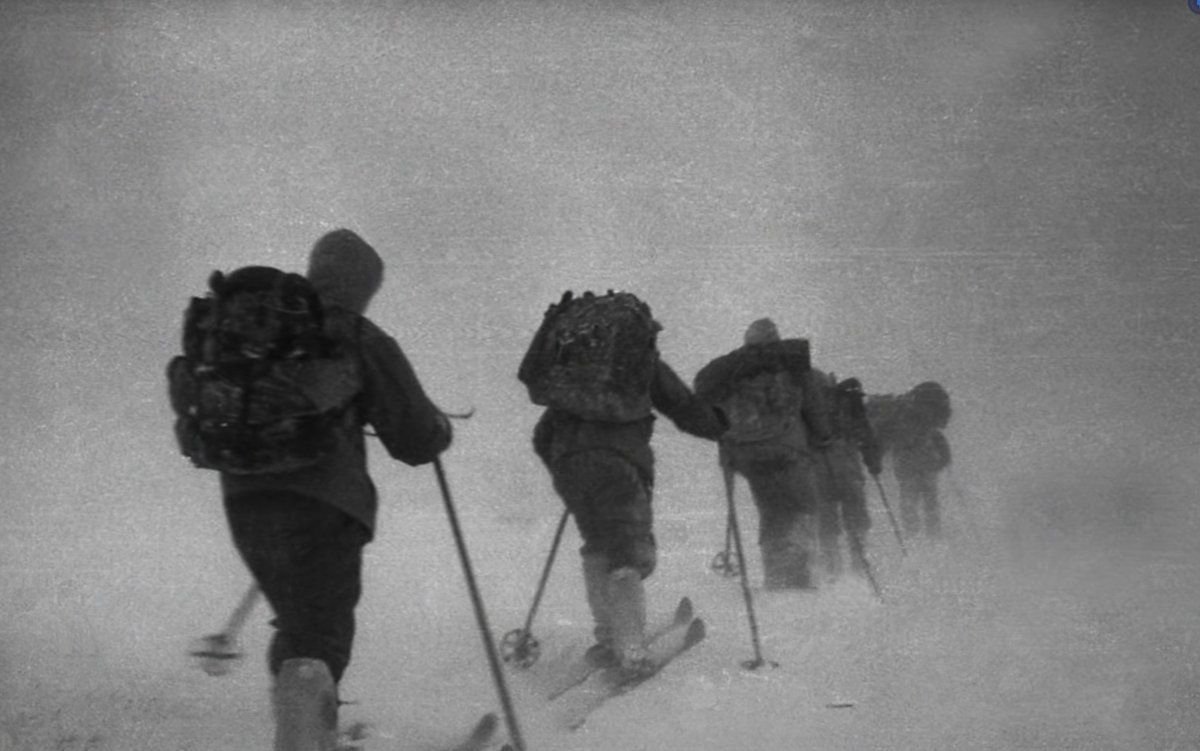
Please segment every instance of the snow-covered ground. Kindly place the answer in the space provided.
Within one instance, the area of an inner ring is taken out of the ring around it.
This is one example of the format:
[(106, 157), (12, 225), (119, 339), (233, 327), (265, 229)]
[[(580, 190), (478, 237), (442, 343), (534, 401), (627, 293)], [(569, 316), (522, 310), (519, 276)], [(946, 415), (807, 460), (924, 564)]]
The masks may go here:
[[(706, 568), (723, 543), (724, 519), (717, 477), (699, 467), (692, 480), (660, 488), (658, 527), (662, 557), (650, 587), (651, 609), (665, 613), (681, 593), (690, 594), (709, 626), (709, 639), (650, 683), (601, 709), (575, 734), (558, 730), (530, 675), (510, 669), (506, 678), (528, 749), (831, 749), (1183, 749), (1199, 745), (1200, 561), (1195, 549), (1196, 513), (1188, 508), (1194, 487), (1157, 488), (1157, 497), (1121, 497), (1140, 490), (1085, 480), (1043, 489), (982, 487), (956, 475), (946, 493), (948, 539), (938, 543), (910, 539), (908, 556), (902, 555), (876, 497), (869, 551), (884, 593), (879, 602), (863, 580), (846, 580), (815, 593), (769, 593), (753, 588), (763, 656), (779, 666), (746, 669), (754, 650), (740, 586)], [(254, 613), (242, 637), (248, 659), (227, 676), (211, 678), (189, 663), (183, 652), (191, 639), (219, 627), (241, 592), (237, 564), (180, 577), (179, 562), (125, 560), (123, 551), (55, 551), (14, 538), (4, 544), (27, 561), (27, 581), (6, 579), (2, 594), (5, 698), (0, 748), (82, 750), (268, 748), (271, 728), (262, 655), (269, 630), (263, 610)], [(466, 726), (483, 711), (499, 707), (445, 514), (430, 482), (418, 501), (384, 512), (384, 531), (370, 551), (357, 654), (344, 685), (343, 721), (367, 720), (377, 727), (373, 749), (411, 749)], [(456, 503), (494, 632), (521, 626), (558, 519), (551, 504), (523, 519), (471, 512), (473, 494), (459, 492)], [(533, 632), (543, 644), (544, 655), (531, 674), (586, 647), (589, 629), (578, 568), (576, 532), (568, 526)], [(76, 571), (50, 595), (32, 590), (57, 563)], [(739, 514), (751, 543), (756, 519), (739, 484)], [(91, 553), (99, 555), (92, 574), (73, 565)], [(1036, 511), (1034, 493), (1045, 507), (1062, 509), (1058, 518)], [(122, 566), (163, 573), (121, 577)], [(425, 486), (421, 471), (407, 472), (410, 485)], [(750, 544), (752, 579), (757, 583), (759, 564)], [(446, 460), (454, 486), (454, 455)]]

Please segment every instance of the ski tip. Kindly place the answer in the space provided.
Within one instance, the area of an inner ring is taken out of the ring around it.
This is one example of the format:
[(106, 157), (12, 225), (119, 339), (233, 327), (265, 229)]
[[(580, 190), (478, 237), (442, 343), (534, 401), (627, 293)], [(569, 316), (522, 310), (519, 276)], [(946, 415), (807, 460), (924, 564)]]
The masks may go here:
[(685, 646), (689, 647), (703, 640), (706, 636), (706, 623), (700, 618), (696, 618), (691, 621), (685, 636)]
[(675, 623), (682, 625), (692, 619), (694, 614), (694, 607), (692, 602), (689, 597), (685, 596), (680, 600), (675, 613)]
[(482, 716), (466, 738), (452, 745), (443, 747), (449, 751), (480, 751), (493, 745), (493, 737), (499, 729), (499, 716), (494, 712), (488, 712)]

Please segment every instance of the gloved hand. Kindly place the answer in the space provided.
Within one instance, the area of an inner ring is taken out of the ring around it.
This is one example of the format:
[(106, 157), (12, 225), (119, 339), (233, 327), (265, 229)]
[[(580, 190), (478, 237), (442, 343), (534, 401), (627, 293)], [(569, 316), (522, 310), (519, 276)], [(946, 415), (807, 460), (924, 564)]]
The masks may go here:
[(453, 440), (453, 430), (448, 416), (444, 413), (439, 411), (437, 414), (437, 418), (440, 431), (447, 436), (446, 448), (448, 449)]

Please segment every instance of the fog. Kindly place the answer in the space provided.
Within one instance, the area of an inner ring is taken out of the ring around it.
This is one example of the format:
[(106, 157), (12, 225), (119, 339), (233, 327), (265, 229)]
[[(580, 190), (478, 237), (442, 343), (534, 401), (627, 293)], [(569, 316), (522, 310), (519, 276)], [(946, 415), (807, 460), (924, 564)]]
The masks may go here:
[[(941, 381), (954, 399), (947, 545), (900, 557), (877, 505), (871, 547), (889, 596), (882, 606), (860, 591), (765, 602), (764, 626), (788, 660), (754, 697), (711, 676), (738, 670), (740, 596), (703, 568), (723, 536), (723, 501), (712, 448), (659, 421), (657, 505), (665, 566), (652, 585), (664, 610), (678, 589), (709, 595), (715, 633), (693, 669), (662, 676), (641, 710), (737, 716), (849, 676), (884, 709), (845, 728), (819, 708), (781, 725), (734, 721), (731, 732), (757, 728), (762, 749), (810, 740), (818, 748), (857, 748), (1189, 747), (1200, 737), (1182, 718), (1197, 699), (1195, 500), (1200, 484), (1197, 223), (1200, 80), (1188, 74), (1200, 20), (1181, 2), (549, 2), (0, 3), (0, 262), (3, 521), (0, 532), (0, 748), (113, 748), (151, 737), (159, 748), (226, 748), (213, 732), (267, 734), (262, 663), (252, 658), (226, 684), (198, 674), (180, 655), (190, 638), (220, 626), (247, 581), (224, 530), (214, 476), (192, 469), (174, 448), (163, 367), (178, 347), (182, 310), (213, 270), (263, 262), (299, 271), (319, 234), (345, 225), (385, 256), (388, 279), (370, 315), (398, 338), (432, 397), (446, 410), (476, 408), (445, 460), (499, 630), (520, 623), (561, 508), (527, 442), (537, 416), (514, 372), (545, 307), (567, 289), (630, 289), (647, 301), (662, 324), (661, 352), (685, 378), (739, 343), (747, 323), (768, 314), (786, 335), (810, 337), (817, 367), (862, 379), (868, 393), (898, 393), (925, 379)], [(376, 450), (371, 459), (384, 506), (378, 540), (369, 548), (363, 634), (348, 688), (359, 697), (464, 682), (445, 665), (475, 666), (472, 712), (488, 703), (487, 675), (461, 582), (432, 472), (397, 466)], [(1021, 701), (1085, 695), (1116, 664), (1128, 678), (1104, 697), (1124, 709), (1114, 728), (1050, 718)], [(546, 616), (564, 641), (586, 632), (570, 539)], [(1044, 681), (1026, 693), (971, 694), (958, 677), (995, 675), (1014, 645)], [(720, 735), (672, 735), (646, 718), (631, 723), (650, 735), (571, 736), (580, 748), (671, 746)], [(919, 681), (949, 705), (937, 721), (930, 700), (900, 699)], [(816, 619), (852, 636), (799, 637)], [(692, 713), (670, 704), (670, 680), (691, 703)], [(944, 652), (951, 677), (918, 659)], [(262, 653), (263, 617), (247, 637)], [(1059, 673), (1054, 650), (1079, 658)]]

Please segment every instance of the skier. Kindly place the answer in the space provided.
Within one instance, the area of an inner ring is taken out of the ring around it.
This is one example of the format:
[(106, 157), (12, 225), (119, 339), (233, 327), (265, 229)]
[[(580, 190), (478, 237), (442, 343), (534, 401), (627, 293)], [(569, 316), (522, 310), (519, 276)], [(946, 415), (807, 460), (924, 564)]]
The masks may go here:
[[(392, 457), (413, 466), (432, 462), (452, 441), (450, 422), (427, 396), (397, 342), (363, 315), (383, 280), (383, 261), (371, 246), (351, 230), (341, 229), (325, 234), (312, 246), (306, 278), (318, 297), (323, 314), (323, 333), (350, 366), (349, 370), (329, 370), (309, 386), (317, 401), (332, 401), (332, 393), (347, 392), (348, 404), (324, 430), (328, 449), (319, 461), (293, 470), (279, 472), (221, 471), (220, 480), (227, 520), (234, 545), (275, 613), (268, 659), (275, 715), (275, 751), (332, 751), (337, 741), (337, 686), (349, 664), (355, 631), (355, 609), (360, 597), (363, 547), (374, 537), (378, 494), (367, 469), (364, 426), (369, 424)], [(194, 397), (186, 378), (172, 378), (172, 397), (178, 413)], [(227, 282), (263, 273), (264, 266), (227, 276)]]
[[(645, 582), (656, 568), (657, 548), (653, 530), (652, 500), (655, 472), (651, 441), (656, 411), (667, 416), (682, 432), (715, 441), (727, 427), (721, 412), (698, 400), (672, 368), (659, 357), (654, 335), (661, 328), (649, 315), (649, 307), (628, 293), (574, 298), (568, 291), (558, 305), (551, 306), (521, 366), (519, 377), (529, 387), (532, 401), (547, 406), (533, 430), (533, 450), (548, 469), (556, 491), (574, 518), (583, 542), (580, 552), (587, 600), (594, 620), (595, 642), (586, 657), (595, 666), (616, 666), (632, 677), (655, 670), (647, 655)], [(632, 379), (624, 390), (631, 406), (605, 409), (611, 416), (602, 419), (583, 407), (588, 403), (611, 400), (587, 392), (597, 386), (578, 381), (573, 373), (593, 373), (600, 369)], [(611, 363), (596, 363), (573, 372), (571, 361), (593, 353), (629, 365), (611, 369)], [(546, 397), (541, 385), (559, 378), (572, 381), (569, 388), (556, 388), (558, 397)], [(605, 315), (630, 319), (628, 324), (604, 320)], [(576, 397), (581, 408), (569, 406)], [(640, 321), (644, 332), (635, 333)]]
[(748, 481), (759, 515), (759, 542), (764, 570), (764, 586), (769, 589), (814, 589), (811, 571), (815, 554), (819, 496), (816, 472), (832, 437), (824, 374), (811, 367), (807, 339), (781, 339), (773, 320), (764, 318), (754, 321), (746, 330), (742, 347), (710, 362), (697, 375), (695, 385), (698, 396), (722, 407), (731, 424), (720, 444), (720, 460), (724, 472), (741, 474)]
[(950, 398), (944, 387), (933, 381), (925, 381), (898, 397), (890, 395), (873, 396), (867, 401), (868, 412), (879, 436), (884, 453), (890, 453), (895, 477), (899, 486), (901, 523), (908, 535), (923, 534), (931, 538), (941, 537), (941, 513), (937, 475), (951, 464), (950, 446), (943, 432), (951, 416)]
[(830, 373), (828, 393), (832, 409), (831, 414), (832, 441), (823, 461), (824, 466), (817, 471), (821, 493), (819, 534), (822, 562), (828, 580), (840, 578), (843, 567), (839, 540), (845, 532), (850, 552), (851, 569), (860, 575), (867, 573), (863, 539), (871, 525), (864, 489), (863, 464), (874, 477), (881, 473), (881, 456), (879, 444), (865, 412), (861, 382), (855, 377), (839, 381)]

